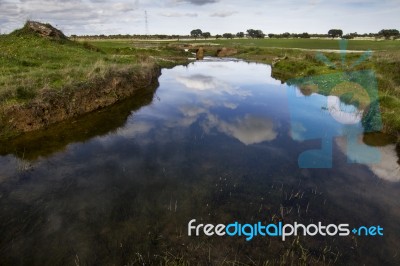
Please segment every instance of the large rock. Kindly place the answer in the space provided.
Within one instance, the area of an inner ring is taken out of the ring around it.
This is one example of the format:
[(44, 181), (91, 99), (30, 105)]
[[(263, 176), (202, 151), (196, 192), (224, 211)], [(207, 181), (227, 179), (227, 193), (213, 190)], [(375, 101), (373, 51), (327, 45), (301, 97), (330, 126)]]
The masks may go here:
[(204, 58), (204, 50), (201, 46), (196, 52), (196, 59), (199, 60), (203, 60)]
[(49, 37), (55, 39), (67, 39), (67, 37), (59, 30), (55, 28), (49, 24), (46, 24), (34, 21), (28, 21), (25, 25), (26, 29), (31, 30), (43, 37)]
[(275, 57), (272, 61), (272, 67), (273, 67), (278, 63), (283, 60), (287, 60), (288, 58), (288, 56), (284, 55), (286, 56), (280, 57)]
[(217, 56), (220, 57), (224, 57), (233, 55), (237, 54), (237, 49), (233, 48), (229, 48), (223, 47), (222, 49), (218, 49), (217, 52)]

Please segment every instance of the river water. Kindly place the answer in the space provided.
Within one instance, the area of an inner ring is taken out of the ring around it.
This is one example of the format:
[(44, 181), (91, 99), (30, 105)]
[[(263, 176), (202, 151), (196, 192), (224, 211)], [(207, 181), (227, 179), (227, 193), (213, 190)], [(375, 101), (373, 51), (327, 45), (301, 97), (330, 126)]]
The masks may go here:
[[(271, 78), (271, 66), (232, 60), (206, 60), (163, 70), (156, 92), (140, 94), (115, 106), (6, 143), (2, 143), (0, 162), (0, 265), (124, 265), (190, 262), (204, 264), (212, 262), (216, 264), (240, 262), (246, 265), (258, 265), (266, 262), (286, 264), (304, 262), (312, 264), (400, 265), (400, 176), (396, 146), (382, 134), (363, 134), (363, 125), (354, 106), (340, 101), (338, 97), (308, 92)], [(381, 226), (384, 235), (368, 236), (351, 233), (347, 236), (289, 236), (284, 242), (278, 237), (255, 236), (250, 242), (243, 236), (188, 236), (188, 222), (196, 218), (196, 223), (227, 224), (237, 221), (241, 223), (296, 223), (349, 224), (349, 230), (363, 226)], [(340, 114), (331, 111), (334, 106)]]

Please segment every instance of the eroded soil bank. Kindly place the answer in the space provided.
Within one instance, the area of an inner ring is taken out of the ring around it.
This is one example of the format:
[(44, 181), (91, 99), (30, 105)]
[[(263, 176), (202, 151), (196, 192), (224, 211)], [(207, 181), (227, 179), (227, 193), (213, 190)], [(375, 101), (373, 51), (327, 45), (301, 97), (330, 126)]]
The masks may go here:
[(72, 87), (68, 87), (58, 91), (52, 90), (42, 90), (39, 95), (29, 102), (4, 106), (1, 111), (0, 137), (4, 139), (24, 133), (40, 129), (52, 124), (109, 106), (130, 96), (139, 90), (145, 90), (158, 82), (158, 78), (161, 74), (161, 68), (155, 63), (150, 62), (135, 68), (128, 68), (115, 70), (111, 70), (103, 76)]

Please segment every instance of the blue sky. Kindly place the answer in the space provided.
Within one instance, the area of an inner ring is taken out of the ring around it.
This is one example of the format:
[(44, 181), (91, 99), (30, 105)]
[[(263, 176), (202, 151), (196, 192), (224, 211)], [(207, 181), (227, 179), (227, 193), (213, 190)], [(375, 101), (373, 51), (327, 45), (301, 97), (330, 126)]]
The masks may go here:
[(146, 34), (145, 19), (145, 10), (148, 15), (148, 34), (188, 34), (192, 29), (199, 28), (217, 35), (227, 32), (234, 33), (252, 28), (262, 30), (266, 33), (294, 32), (325, 33), (332, 28), (338, 28), (343, 29), (344, 33), (355, 32), (361, 33), (368, 32), (377, 32), (384, 28), (393, 28), (400, 29), (400, 0), (363, 1), (357, 0), (291, 0), (287, 1), (271, 0), (249, 0), (245, 1), (237, 0), (169, 0), (163, 1), (141, 0), (124, 0), (120, 1), (102, 0), (11, 0), (0, 0), (0, 32), (6, 33), (22, 26), (27, 19), (37, 20), (50, 23), (57, 26), (67, 34)]

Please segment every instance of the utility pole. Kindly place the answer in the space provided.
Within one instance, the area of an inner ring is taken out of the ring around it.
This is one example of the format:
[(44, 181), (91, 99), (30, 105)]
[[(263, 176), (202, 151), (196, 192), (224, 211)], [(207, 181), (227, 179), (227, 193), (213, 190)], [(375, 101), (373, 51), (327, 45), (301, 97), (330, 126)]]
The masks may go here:
[(145, 10), (145, 34), (148, 35), (149, 34), (148, 29), (148, 19), (147, 10)]

